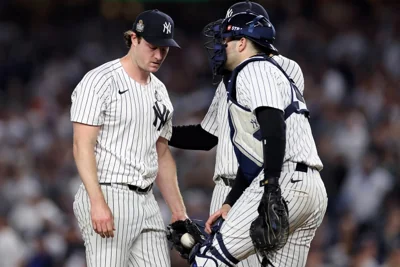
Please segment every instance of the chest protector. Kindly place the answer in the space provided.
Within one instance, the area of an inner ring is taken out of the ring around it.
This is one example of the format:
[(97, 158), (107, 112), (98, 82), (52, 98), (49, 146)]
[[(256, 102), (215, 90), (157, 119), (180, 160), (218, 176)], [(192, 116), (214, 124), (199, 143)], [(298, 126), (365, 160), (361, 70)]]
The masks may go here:
[[(242, 63), (234, 69), (226, 86), (228, 93), (228, 119), (230, 127), (230, 133), (231, 139), (238, 162), (249, 183), (257, 177), (262, 170), (264, 165), (263, 146), (260, 129), (257, 119), (251, 110), (239, 104), (236, 97), (236, 81), (238, 73), (248, 64), (255, 61), (268, 61), (279, 69), (289, 81), (291, 89), (291, 103), (284, 109), (284, 119), (287, 120), (293, 113), (301, 114), (309, 118), (309, 113), (304, 98), (292, 79), (284, 71), (275, 60), (265, 55), (253, 57)], [(266, 86), (265, 91), (269, 90)]]

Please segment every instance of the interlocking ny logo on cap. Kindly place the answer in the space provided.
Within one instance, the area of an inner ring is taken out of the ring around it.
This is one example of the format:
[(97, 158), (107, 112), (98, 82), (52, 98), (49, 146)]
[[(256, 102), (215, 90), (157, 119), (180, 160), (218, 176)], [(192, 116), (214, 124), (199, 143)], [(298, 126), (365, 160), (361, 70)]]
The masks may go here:
[(231, 8), (227, 11), (226, 16), (226, 18), (231, 17), (233, 13), (233, 11)]
[(171, 32), (171, 24), (170, 22), (166, 22), (162, 25), (164, 26), (163, 31), (165, 34), (170, 34)]

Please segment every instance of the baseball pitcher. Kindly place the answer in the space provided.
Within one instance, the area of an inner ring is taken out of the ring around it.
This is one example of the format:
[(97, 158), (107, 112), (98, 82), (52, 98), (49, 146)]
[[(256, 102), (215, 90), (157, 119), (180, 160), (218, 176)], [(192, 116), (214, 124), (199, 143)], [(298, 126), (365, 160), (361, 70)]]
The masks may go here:
[(175, 164), (168, 147), (168, 141), (171, 135), (173, 108), (164, 84), (152, 74), (158, 70), (166, 57), (170, 47), (179, 47), (173, 38), (174, 30), (174, 21), (166, 14), (157, 10), (149, 10), (138, 15), (132, 29), (123, 34), (129, 51), (126, 56), (106, 63), (88, 72), (77, 86), (72, 94), (71, 120), (73, 124), (74, 134), (73, 148), (75, 161), (83, 183), (75, 196), (74, 212), (80, 227), (86, 249), (87, 265), (92, 267), (159, 266), (171, 266), (165, 228), (158, 205), (152, 192), (153, 183), (156, 182), (172, 213), (172, 222), (188, 219), (177, 183)]

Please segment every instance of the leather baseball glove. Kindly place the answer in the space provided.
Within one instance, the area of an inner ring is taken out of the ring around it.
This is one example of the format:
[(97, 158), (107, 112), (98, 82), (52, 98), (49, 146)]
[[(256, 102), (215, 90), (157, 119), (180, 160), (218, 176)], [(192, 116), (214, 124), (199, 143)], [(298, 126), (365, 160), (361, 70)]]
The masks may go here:
[(193, 238), (195, 242), (194, 245), (201, 243), (205, 241), (205, 237), (202, 231), (200, 230), (198, 225), (190, 220), (189, 218), (184, 221), (180, 220), (168, 225), (167, 230), (167, 240), (171, 243), (173, 248), (174, 248), (180, 253), (181, 257), (188, 260), (190, 252), (191, 252), (191, 248), (185, 248), (181, 242), (181, 238), (185, 233), (189, 233)]
[(268, 178), (261, 182), (261, 186), (265, 186), (264, 191), (258, 210), (259, 215), (255, 221), (251, 224), (250, 231), (250, 236), (257, 254), (264, 258), (264, 260), (268, 260), (269, 256), (283, 247), (287, 241), (289, 233), (289, 226), (288, 211), (286, 203), (281, 194), (281, 190), (278, 182), (278, 178)]

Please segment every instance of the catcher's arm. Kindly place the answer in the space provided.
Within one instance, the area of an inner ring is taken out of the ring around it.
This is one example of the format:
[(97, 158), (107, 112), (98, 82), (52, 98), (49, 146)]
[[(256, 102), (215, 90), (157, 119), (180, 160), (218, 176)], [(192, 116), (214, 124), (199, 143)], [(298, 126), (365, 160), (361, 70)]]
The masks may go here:
[(240, 167), (240, 165), (238, 168), (234, 186), (233, 186), (231, 190), (226, 198), (225, 202), (222, 204), (227, 204), (231, 206), (232, 207), (240, 196), (241, 196), (244, 191), (250, 184), (247, 180), (242, 171)]
[[(173, 126), (172, 135), (170, 140), (168, 144), (173, 147), (190, 150), (203, 150), (207, 151), (211, 149), (216, 146), (218, 142), (218, 138), (212, 134), (202, 128), (200, 124), (195, 125), (191, 125)], [(187, 138), (189, 136), (192, 138)]]
[(261, 137), (263, 141), (264, 173), (265, 179), (272, 177), (280, 177), (282, 167), (284, 158), (286, 142), (286, 126), (284, 118), (284, 112), (278, 109), (267, 107), (261, 107), (256, 109), (256, 115), (259, 125), (260, 125)]
[[(218, 144), (218, 137), (216, 136), (218, 124), (217, 121), (217, 112), (220, 100), (222, 96), (222, 92), (225, 92), (222, 81), (216, 90), (211, 104), (206, 115), (203, 120), (201, 124), (194, 125), (178, 126), (173, 126), (172, 136), (169, 142), (169, 145), (174, 147), (183, 149), (200, 150), (210, 150)], [(189, 136), (192, 138), (187, 138)]]
[(257, 253), (262, 256), (264, 260), (268, 260), (270, 254), (275, 252), (283, 247), (287, 241), (289, 228), (288, 211), (286, 203), (281, 194), (279, 179), (284, 158), (286, 142), (286, 128), (283, 111), (272, 108), (263, 107), (256, 110), (256, 114), (260, 127), (263, 141), (264, 161), (264, 180), (259, 184), (264, 187), (264, 192), (258, 208), (259, 217), (251, 224), (250, 231), (250, 235)]
[[(264, 183), (268, 178), (273, 177), (278, 178), (280, 175), (284, 157), (286, 141), (286, 127), (282, 111), (277, 109), (266, 107), (261, 107), (256, 109), (256, 114), (258, 122), (260, 126), (261, 136), (263, 140), (264, 174), (265, 176)], [(249, 183), (245, 177), (239, 165), (235, 182), (235, 184), (225, 200), (224, 204), (228, 204), (232, 207), (233, 205), (243, 192), (249, 185)]]

